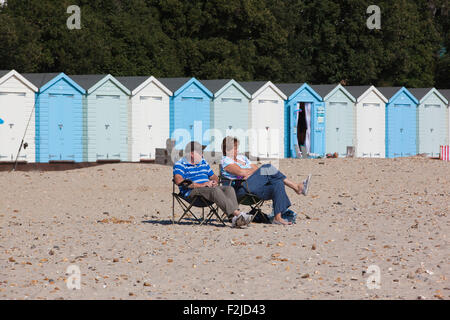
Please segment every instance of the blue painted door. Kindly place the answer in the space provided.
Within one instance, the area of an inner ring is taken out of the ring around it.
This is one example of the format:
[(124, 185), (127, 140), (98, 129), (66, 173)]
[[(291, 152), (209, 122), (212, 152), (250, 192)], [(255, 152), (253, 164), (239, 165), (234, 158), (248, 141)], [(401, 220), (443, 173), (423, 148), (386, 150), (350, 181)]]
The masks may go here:
[(97, 160), (120, 160), (121, 156), (120, 151), (120, 96), (110, 95), (96, 95), (97, 123), (96, 122), (97, 133)]
[(75, 149), (73, 131), (73, 113), (72, 100), (74, 99), (74, 95), (66, 94), (49, 94), (49, 150), (49, 161), (75, 161)]
[(409, 105), (403, 105), (402, 124), (402, 138), (401, 142), (402, 146), (401, 150), (402, 156), (413, 156), (417, 154), (417, 125), (416, 120), (417, 118), (416, 113), (416, 109), (415, 105), (407, 104)]
[(412, 105), (408, 104), (395, 104), (388, 107), (387, 120), (387, 133), (386, 156), (389, 158), (411, 156), (415, 154), (416, 144), (416, 138), (415, 111)]
[(325, 154), (325, 120), (326, 122), (325, 115), (325, 103), (321, 102), (317, 102), (312, 105), (311, 120), (311, 153), (322, 156)]
[(181, 136), (179, 136), (177, 140), (177, 145), (182, 138), (187, 142), (194, 140), (207, 145), (210, 142), (203, 139), (204, 132), (210, 128), (210, 100), (202, 97), (183, 97), (177, 104), (175, 112), (175, 129), (184, 129), (186, 133)]

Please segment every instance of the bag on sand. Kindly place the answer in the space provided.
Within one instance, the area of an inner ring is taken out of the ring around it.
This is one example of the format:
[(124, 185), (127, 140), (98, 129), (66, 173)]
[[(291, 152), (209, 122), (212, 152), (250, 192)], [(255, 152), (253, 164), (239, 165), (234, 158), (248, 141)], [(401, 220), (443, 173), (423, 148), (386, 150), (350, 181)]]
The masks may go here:
[(263, 213), (261, 209), (259, 209), (253, 208), (249, 213), (250, 215), (254, 215), (254, 217), (252, 221), (254, 223), (262, 223), (271, 224), (271, 220), (269, 218), (267, 214)]
[[(281, 214), (282, 219), (283, 219), (294, 224), (296, 223), (296, 220), (297, 214), (293, 211), (289, 209), (286, 210), (286, 211)], [(272, 222), (274, 218), (274, 212), (272, 209), (272, 213), (267, 217), (271, 220), (269, 221)]]
[[(257, 215), (254, 217), (252, 222), (257, 223), (262, 223), (271, 224), (274, 218), (274, 213), (272, 209), (272, 213), (268, 215), (262, 212), (261, 209), (253, 209), (248, 213), (252, 215)], [(287, 209), (286, 211), (281, 214), (282, 219), (283, 219), (294, 224), (296, 223), (296, 219), (297, 215), (293, 210)]]

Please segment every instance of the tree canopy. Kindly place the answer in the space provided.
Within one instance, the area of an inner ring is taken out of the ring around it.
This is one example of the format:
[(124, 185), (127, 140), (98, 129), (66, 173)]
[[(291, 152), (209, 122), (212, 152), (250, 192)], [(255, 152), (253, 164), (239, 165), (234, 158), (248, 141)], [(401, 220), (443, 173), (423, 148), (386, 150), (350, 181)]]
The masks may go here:
[[(374, 1), (364, 0), (60, 0), (8, 0), (6, 5), (0, 7), (0, 69), (15, 69), (20, 72), (64, 72), (70, 74), (110, 73), (117, 76), (140, 75), (153, 75), (157, 77), (195, 77), (202, 79), (233, 78), (237, 80), (269, 80), (276, 82), (345, 83), (351, 85), (363, 84), (450, 88), (450, 76), (448, 0), (379, 0), (376, 4), (381, 8), (381, 29), (368, 29), (366, 22), (370, 15), (365, 11)], [(67, 8), (74, 3), (81, 8), (81, 29), (69, 30), (66, 24), (68, 17)]]

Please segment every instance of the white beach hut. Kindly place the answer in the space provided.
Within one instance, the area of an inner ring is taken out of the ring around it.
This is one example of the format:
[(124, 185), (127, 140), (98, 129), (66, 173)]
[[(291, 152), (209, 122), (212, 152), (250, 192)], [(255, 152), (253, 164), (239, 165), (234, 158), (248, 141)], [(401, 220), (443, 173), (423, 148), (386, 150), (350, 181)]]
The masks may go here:
[[(24, 145), (26, 142), (27, 148), (22, 148), (18, 160), (31, 163), (35, 162), (35, 116), (34, 112), (35, 94), (38, 90), (38, 88), (16, 71), (13, 70), (9, 71), (0, 71), (0, 162), (10, 162), (15, 161), (22, 139), (25, 133)], [(28, 130), (25, 129), (29, 121)]]
[(276, 86), (271, 82), (258, 81), (254, 82), (240, 82), (240, 84), (245, 90), (251, 94), (249, 123), (250, 133), (249, 149), (251, 156), (262, 158), (284, 158), (285, 152), (285, 108), (284, 103), (287, 98), (285, 94)]
[(166, 148), (166, 142), (170, 135), (170, 98), (173, 94), (170, 90), (154, 77), (149, 77), (143, 76), (141, 77), (116, 77), (122, 84), (131, 91), (131, 104), (130, 109), (131, 117), (130, 130), (131, 137), (129, 143), (131, 143), (131, 154), (130, 161), (135, 162), (155, 159), (155, 148)]
[(386, 97), (376, 88), (373, 86), (346, 86), (345, 88), (352, 96), (356, 98), (355, 133), (356, 133), (355, 142), (355, 155), (358, 157), (368, 157), (385, 158), (386, 151), (385, 132), (385, 108), (387, 101)]

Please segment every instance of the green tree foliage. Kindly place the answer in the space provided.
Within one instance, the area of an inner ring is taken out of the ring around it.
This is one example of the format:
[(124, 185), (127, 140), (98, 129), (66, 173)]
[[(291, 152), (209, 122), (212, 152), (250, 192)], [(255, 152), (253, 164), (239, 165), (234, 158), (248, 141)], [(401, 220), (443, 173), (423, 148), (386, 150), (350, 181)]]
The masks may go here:
[[(449, 87), (450, 74), (448, 0), (381, 0), (376, 3), (381, 9), (381, 30), (371, 30), (366, 27), (367, 8), (373, 1), (365, 0), (141, 0), (8, 0), (8, 4), (0, 9), (0, 69), (15, 69), (21, 72), (64, 72), (71, 74), (110, 73), (116, 75), (153, 75), (159, 77), (194, 76), (201, 79), (232, 78), (239, 80), (270, 80), (276, 82), (293, 82), (362, 84)], [(65, 11), (74, 3), (81, 8), (81, 30), (69, 30), (65, 24), (69, 15)]]

